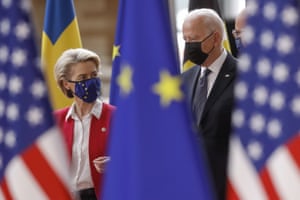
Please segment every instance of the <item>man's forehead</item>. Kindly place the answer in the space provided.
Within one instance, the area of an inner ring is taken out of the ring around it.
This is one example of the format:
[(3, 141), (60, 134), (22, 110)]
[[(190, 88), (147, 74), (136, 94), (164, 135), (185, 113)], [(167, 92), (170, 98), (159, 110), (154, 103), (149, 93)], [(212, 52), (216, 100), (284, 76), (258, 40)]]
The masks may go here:
[(246, 9), (242, 10), (236, 18), (235, 23), (235, 28), (238, 29), (242, 29), (246, 26), (247, 14)]

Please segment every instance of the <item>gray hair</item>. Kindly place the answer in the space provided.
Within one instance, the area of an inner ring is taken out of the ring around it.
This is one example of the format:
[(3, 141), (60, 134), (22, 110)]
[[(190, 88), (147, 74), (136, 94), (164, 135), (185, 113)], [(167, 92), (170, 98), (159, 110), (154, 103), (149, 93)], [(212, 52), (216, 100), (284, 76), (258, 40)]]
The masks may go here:
[(216, 31), (220, 33), (223, 41), (225, 38), (225, 29), (224, 22), (216, 11), (212, 9), (206, 8), (202, 8), (200, 9), (196, 9), (191, 11), (188, 15), (188, 17), (206, 16), (208, 17), (203, 18), (202, 17), (203, 21), (207, 28), (207, 32), (209, 33), (213, 31)]
[(63, 84), (63, 81), (67, 79), (70, 75), (72, 66), (75, 64), (82, 62), (91, 61), (95, 63), (97, 71), (99, 72), (100, 70), (101, 64), (100, 57), (95, 53), (89, 50), (81, 48), (78, 48), (74, 49), (69, 49), (63, 52), (61, 56), (58, 59), (55, 65), (54, 70), (54, 76), (58, 86), (65, 95), (68, 96), (67, 90), (66, 89)]

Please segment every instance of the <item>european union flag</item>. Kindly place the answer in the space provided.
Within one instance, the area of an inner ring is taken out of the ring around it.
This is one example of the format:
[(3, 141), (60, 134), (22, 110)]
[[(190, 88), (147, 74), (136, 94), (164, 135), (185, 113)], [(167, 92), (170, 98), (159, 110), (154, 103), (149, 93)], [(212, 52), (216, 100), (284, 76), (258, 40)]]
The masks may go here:
[(189, 199), (187, 200), (212, 199), (210, 180), (206, 168), (206, 161), (202, 153), (202, 149), (197, 146), (196, 135), (192, 130), (192, 119), (185, 103), (179, 76), (179, 64), (175, 52), (171, 30), (167, 1), (157, 0), (148, 1), (132, 0), (122, 0), (119, 5), (118, 32), (114, 52), (114, 63), (112, 85), (112, 90), (117, 108), (112, 124), (112, 129), (109, 146), (109, 155), (111, 159), (107, 167), (105, 176), (103, 200), (154, 200), (164, 200), (169, 199), (176, 200)]

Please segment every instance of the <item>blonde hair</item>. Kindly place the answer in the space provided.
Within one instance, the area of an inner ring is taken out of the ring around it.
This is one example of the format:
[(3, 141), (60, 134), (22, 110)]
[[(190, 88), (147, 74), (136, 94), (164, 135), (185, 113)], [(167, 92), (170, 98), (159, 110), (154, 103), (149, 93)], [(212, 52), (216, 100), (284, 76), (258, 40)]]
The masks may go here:
[(61, 56), (58, 59), (55, 65), (54, 70), (54, 76), (57, 84), (61, 90), (66, 96), (70, 97), (67, 92), (67, 89), (64, 87), (63, 82), (65, 80), (70, 76), (72, 66), (75, 64), (82, 62), (91, 61), (95, 63), (97, 71), (99, 72), (100, 71), (101, 63), (100, 57), (95, 53), (89, 50), (82, 48), (77, 48), (75, 49), (69, 49), (63, 52)]

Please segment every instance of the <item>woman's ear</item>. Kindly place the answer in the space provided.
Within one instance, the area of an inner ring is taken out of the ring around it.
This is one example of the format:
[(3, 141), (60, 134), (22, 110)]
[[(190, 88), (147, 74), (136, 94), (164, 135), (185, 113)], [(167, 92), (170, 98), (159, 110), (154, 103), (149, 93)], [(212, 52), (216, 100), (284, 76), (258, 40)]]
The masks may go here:
[(69, 82), (65, 80), (61, 80), (63, 88), (65, 88), (63, 90), (66, 96), (70, 98), (74, 97), (73, 94), (73, 93), (71, 89), (70, 83)]
[(72, 93), (70, 82), (66, 81), (67, 80), (62, 80), (62, 84), (64, 88), (64, 91), (67, 97), (71, 98), (74, 97), (73, 92)]
[(68, 81), (64, 80), (62, 80), (62, 84), (65, 89), (67, 90), (71, 89), (70, 84)]

